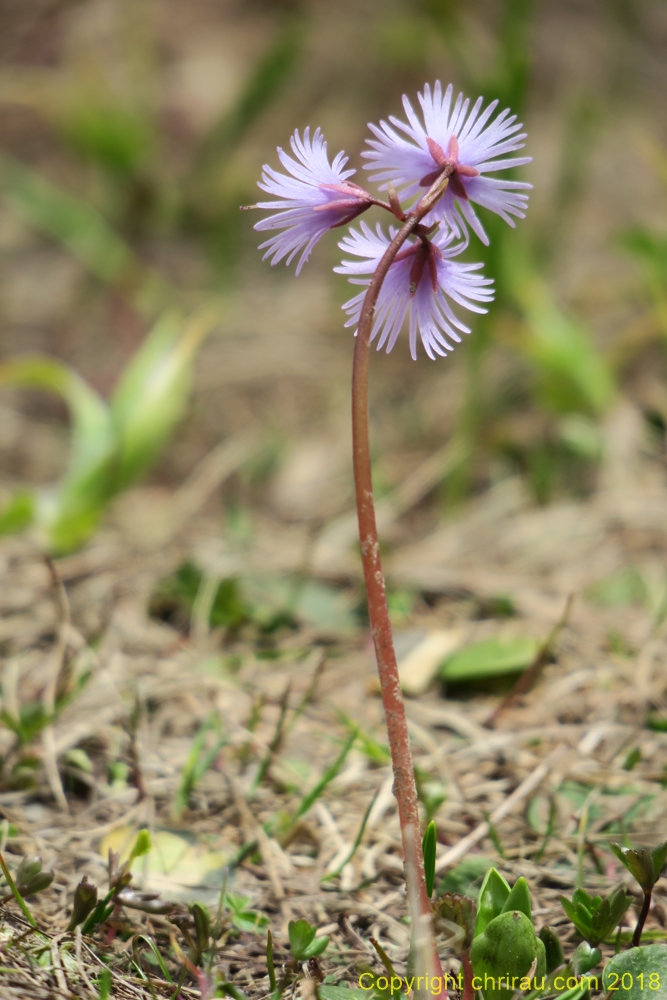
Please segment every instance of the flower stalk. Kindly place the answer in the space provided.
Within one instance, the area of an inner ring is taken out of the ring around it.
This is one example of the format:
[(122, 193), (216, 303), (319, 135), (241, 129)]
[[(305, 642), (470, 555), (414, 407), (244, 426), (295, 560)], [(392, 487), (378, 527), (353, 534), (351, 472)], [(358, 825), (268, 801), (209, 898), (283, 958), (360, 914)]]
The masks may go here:
[[(420, 828), (417, 793), (404, 704), (401, 690), (380, 554), (371, 471), (368, 410), (368, 375), (371, 335), (375, 306), (385, 277), (403, 244), (448, 186), (448, 175), (442, 175), (406, 219), (391, 242), (372, 277), (364, 300), (355, 344), (352, 381), (352, 423), (354, 479), (360, 543), (370, 622), (380, 682), (394, 777), (394, 793), (397, 799), (405, 869), (415, 879), (419, 913), (412, 916), (430, 919), (430, 905), (426, 887), (423, 858), (416, 833)], [(433, 962), (438, 976), (441, 962), (433, 945)]]
[[(523, 218), (527, 206), (526, 183), (492, 178), (485, 175), (530, 162), (528, 158), (506, 157), (522, 148), (525, 135), (508, 108), (491, 120), (498, 103), (494, 101), (484, 110), (481, 96), (472, 107), (461, 93), (452, 106), (453, 86), (443, 89), (438, 80), (432, 90), (427, 84), (419, 96), (423, 125), (406, 96), (403, 102), (408, 125), (392, 116), (389, 124), (369, 125), (373, 137), (365, 154), (371, 181), (383, 181), (389, 201), (382, 201), (354, 183), (343, 151), (330, 162), (321, 129), (295, 131), (290, 141), (294, 157), (277, 148), (284, 174), (265, 164), (259, 187), (276, 199), (251, 206), (275, 213), (255, 224), (256, 230), (273, 232), (261, 246), (273, 264), (295, 260), (297, 275), (324, 232), (346, 226), (373, 206), (386, 210), (400, 225), (386, 236), (379, 222), (374, 231), (362, 220), (359, 230), (351, 227), (338, 246), (353, 258), (333, 269), (364, 289), (341, 306), (348, 317), (345, 327), (356, 326), (352, 382), (353, 461), (360, 544), (370, 619), (391, 754), (412, 926), (413, 961), (421, 974), (441, 976), (421, 846), (418, 799), (382, 568), (372, 485), (368, 417), (368, 375), (370, 344), (377, 338), (377, 348), (391, 352), (407, 319), (410, 353), (416, 360), (419, 342), (429, 359), (446, 356), (470, 331), (451, 306), (455, 304), (474, 313), (485, 313), (493, 297), (493, 281), (478, 273), (482, 265), (455, 261), (469, 244), (468, 225), (485, 244), (489, 242), (470, 202), (476, 202), (514, 226), (513, 217)], [(473, 1000), (471, 959), (466, 951), (462, 956), (465, 1000)], [(418, 202), (406, 211), (401, 202), (417, 197)]]

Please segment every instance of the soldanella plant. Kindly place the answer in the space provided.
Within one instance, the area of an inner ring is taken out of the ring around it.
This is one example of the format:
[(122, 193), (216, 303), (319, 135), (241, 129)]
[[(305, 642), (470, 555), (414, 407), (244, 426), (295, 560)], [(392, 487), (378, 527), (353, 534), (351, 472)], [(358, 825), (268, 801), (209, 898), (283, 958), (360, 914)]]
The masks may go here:
[(482, 265), (459, 260), (469, 244), (471, 233), (489, 243), (475, 206), (496, 213), (511, 226), (526, 213), (529, 183), (508, 179), (503, 171), (529, 163), (530, 157), (512, 155), (523, 148), (526, 135), (508, 108), (499, 112), (497, 100), (485, 106), (481, 97), (474, 103), (437, 82), (418, 95), (419, 110), (404, 96), (405, 121), (395, 116), (370, 127), (365, 168), (387, 200), (355, 183), (343, 151), (331, 159), (321, 129), (296, 131), (291, 139), (292, 155), (277, 149), (283, 171), (265, 165), (259, 187), (271, 198), (251, 207), (270, 211), (254, 228), (272, 235), (260, 245), (272, 264), (295, 262), (298, 276), (316, 244), (330, 230), (346, 226), (375, 206), (392, 217), (386, 230), (379, 222), (373, 230), (364, 220), (350, 228), (339, 244), (347, 257), (336, 270), (362, 289), (345, 303), (346, 325), (355, 329), (352, 389), (353, 464), (361, 550), (370, 617), (388, 731), (412, 916), (415, 960), (427, 974), (439, 975), (442, 969), (434, 943), (419, 832), (418, 799), (387, 604), (376, 523), (371, 472), (368, 420), (368, 368), (371, 343), (390, 352), (407, 326), (410, 353), (415, 360), (422, 349), (430, 359), (447, 356), (470, 330), (461, 314), (486, 312), (493, 299), (492, 281), (481, 274)]

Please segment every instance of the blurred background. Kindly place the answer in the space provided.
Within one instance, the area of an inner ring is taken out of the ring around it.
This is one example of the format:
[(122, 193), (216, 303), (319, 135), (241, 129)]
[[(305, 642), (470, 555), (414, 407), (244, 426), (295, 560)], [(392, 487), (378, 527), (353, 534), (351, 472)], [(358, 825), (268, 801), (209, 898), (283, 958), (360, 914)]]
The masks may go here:
[[(214, 315), (197, 341), (194, 387), (189, 404), (173, 405), (174, 436), (168, 415), (140, 468), (147, 511), (126, 516), (140, 534), (159, 517), (157, 508), (225, 441), (239, 448), (223, 453), (192, 510), (203, 511), (225, 532), (251, 536), (259, 524), (302, 529), (293, 563), (310, 559), (308, 545), (350, 508), (349, 389), (352, 343), (340, 309), (349, 289), (331, 270), (339, 258), (336, 233), (323, 240), (302, 274), (261, 263), (253, 216), (238, 210), (257, 199), (256, 179), (296, 127), (322, 127), (332, 155), (342, 147), (359, 169), (367, 122), (401, 112), (401, 97), (436, 79), (512, 108), (526, 124), (533, 163), (520, 174), (534, 185), (528, 217), (515, 231), (482, 211), (492, 246), (473, 245), (469, 252), (497, 282), (497, 303), (450, 359), (412, 362), (404, 341), (389, 355), (372, 358), (372, 433), (377, 491), (398, 503), (387, 529), (387, 546), (399, 547), (423, 537), (500, 483), (518, 484), (525, 509), (593, 496), (611, 443), (631, 438), (660, 481), (664, 470), (667, 418), (665, 339), (667, 335), (667, 7), (659, 0), (471, 0), (341, 0), (335, 5), (315, 0), (76, 0), (11, 0), (2, 5), (0, 39), (0, 350), (3, 360), (44, 353), (68, 366), (57, 375), (7, 373), (0, 394), (0, 464), (7, 531), (31, 519), (22, 506), (28, 491), (62, 477), (77, 424), (70, 426), (71, 395), (43, 393), (74, 371), (101, 400), (108, 399), (156, 320), (170, 311), (188, 317), (212, 302)], [(94, 527), (124, 517), (122, 501), (106, 510), (60, 546), (64, 553), (91, 537)]]

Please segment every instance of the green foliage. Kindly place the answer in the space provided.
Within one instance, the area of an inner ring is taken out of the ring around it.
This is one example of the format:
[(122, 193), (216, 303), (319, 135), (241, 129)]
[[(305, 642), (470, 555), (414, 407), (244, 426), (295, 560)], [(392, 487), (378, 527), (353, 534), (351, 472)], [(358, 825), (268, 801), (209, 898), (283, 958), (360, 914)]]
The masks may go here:
[(477, 918), (475, 928), (475, 937), (482, 933), (493, 919), (501, 914), (505, 903), (510, 894), (510, 889), (509, 885), (502, 875), (494, 868), (490, 868), (487, 872), (481, 886), (477, 906)]
[(34, 928), (37, 926), (35, 920), (27, 906), (24, 900), (21, 892), (10, 872), (1, 852), (0, 855), (0, 868), (3, 874), (11, 895), (15, 900), (20, 908), (29, 924)]
[(158, 457), (174, 428), (185, 412), (196, 351), (213, 324), (214, 316), (211, 310), (203, 310), (184, 324), (171, 315), (159, 322), (127, 367), (109, 405), (70, 368), (58, 360), (46, 357), (27, 357), (8, 362), (0, 367), (0, 383), (46, 390), (60, 395), (69, 407), (71, 419), (71, 447), (67, 471), (56, 486), (32, 494), (24, 491), (12, 499), (0, 514), (0, 533), (19, 530), (32, 525), (47, 551), (59, 555), (72, 551), (85, 542), (94, 531), (110, 501), (148, 470)]
[(309, 924), (307, 920), (302, 919), (297, 921), (291, 920), (288, 925), (290, 952), (295, 961), (302, 962), (321, 955), (328, 946), (329, 936), (316, 937), (317, 927)]
[(481, 977), (488, 975), (496, 979), (496, 986), (484, 989), (485, 1000), (511, 1000), (517, 986), (500, 986), (498, 980), (506, 981), (506, 977), (525, 978), (536, 960), (535, 976), (539, 982), (546, 973), (545, 946), (535, 933), (531, 919), (521, 911), (514, 910), (502, 913), (489, 922), (482, 933), (475, 936), (470, 953), (474, 974)]
[(168, 440), (175, 426), (184, 416), (191, 383), (192, 366), (197, 350), (217, 319), (218, 312), (215, 307), (200, 311), (186, 325), (174, 314), (165, 316), (157, 323), (124, 372), (112, 396), (110, 410), (116, 448), (115, 458), (114, 491), (118, 492), (124, 489), (150, 468)]
[(433, 892), (435, 876), (437, 833), (435, 822), (431, 820), (426, 829), (423, 837), (422, 846), (427, 894), (430, 898)]
[(607, 964), (603, 973), (603, 984), (606, 991), (613, 991), (610, 995), (617, 1000), (644, 1000), (648, 996), (663, 996), (667, 980), (667, 945), (655, 944), (646, 946), (632, 948), (613, 957)]
[(597, 947), (593, 947), (586, 941), (580, 942), (568, 963), (573, 973), (578, 976), (585, 974), (597, 966), (601, 960), (601, 952)]
[(637, 569), (631, 566), (622, 568), (591, 585), (586, 592), (586, 596), (596, 604), (606, 607), (621, 607), (631, 605), (644, 605), (648, 597), (646, 583)]
[(541, 929), (539, 933), (539, 937), (545, 947), (546, 972), (549, 976), (556, 969), (563, 965), (565, 960), (562, 945), (559, 937), (551, 928), (545, 925)]
[(667, 860), (667, 840), (654, 849), (645, 848), (637, 850), (624, 847), (619, 844), (610, 842), (610, 847), (616, 856), (633, 876), (645, 893), (650, 893), (658, 880)]
[(55, 875), (54, 870), (44, 870), (42, 860), (40, 856), (26, 857), (22, 859), (12, 879), (8, 872), (4, 872), (6, 885), (4, 888), (8, 888), (23, 910), (25, 904), (21, 905), (23, 899), (37, 894), (48, 888), (53, 882)]
[(464, 895), (476, 900), (480, 893), (480, 883), (490, 867), (490, 863), (488, 859), (482, 856), (470, 854), (444, 876), (437, 887), (436, 896), (442, 895), (448, 892)]
[(527, 882), (524, 877), (520, 877), (515, 883), (510, 892), (503, 906), (502, 913), (514, 911), (520, 911), (531, 920), (532, 914), (530, 896)]
[(530, 337), (524, 342), (525, 355), (535, 364), (539, 377), (540, 400), (545, 403), (556, 413), (579, 411), (599, 416), (607, 410), (614, 399), (615, 389), (612, 377), (606, 365), (594, 348), (587, 332), (582, 326), (565, 316), (551, 299), (546, 289), (537, 280), (523, 279), (520, 295)]
[[(519, 978), (526, 978), (531, 967), (535, 963), (534, 975), (540, 980), (546, 973), (546, 951), (544, 941), (536, 935), (532, 922), (532, 913), (527, 883), (524, 878), (519, 878), (511, 889), (506, 881), (494, 867), (486, 873), (480, 892), (477, 908), (477, 917), (470, 954), (475, 976), (487, 975), (495, 979), (495, 985), (487, 987), (484, 991), (485, 1000), (510, 1000), (515, 991)], [(517, 983), (501, 982), (506, 976), (517, 977)], [(525, 982), (520, 988), (525, 990), (530, 988)]]
[(136, 176), (151, 154), (156, 140), (150, 118), (140, 110), (112, 100), (109, 95), (91, 93), (89, 88), (86, 92), (78, 95), (78, 99), (67, 108), (67, 113), (60, 118), (61, 129), (71, 145), (82, 157), (98, 163), (112, 174), (124, 179)]
[[(220, 719), (218, 713), (213, 712), (200, 726), (194, 738), (187, 758), (182, 770), (180, 784), (174, 802), (172, 811), (174, 818), (180, 818), (187, 806), (192, 792), (205, 773), (213, 766), (221, 749), (225, 743), (225, 739), (220, 730)], [(207, 748), (209, 733), (213, 734), (213, 743)]]
[(81, 200), (63, 192), (25, 166), (4, 156), (0, 161), (0, 188), (11, 205), (34, 227), (62, 243), (102, 282), (114, 284), (125, 279), (135, 266), (141, 270), (131, 250), (96, 210)]
[(533, 662), (540, 645), (538, 640), (523, 635), (507, 639), (495, 638), (484, 640), (468, 645), (448, 658), (440, 667), (440, 677), (447, 682), (463, 682), (497, 677), (524, 670)]
[[(359, 624), (352, 596), (347, 592), (316, 580), (263, 574), (261, 578), (255, 574), (241, 573), (219, 580), (208, 614), (208, 623), (211, 628), (225, 628), (233, 632), (248, 624), (267, 635), (282, 627), (291, 627), (300, 622), (313, 626), (327, 632), (337, 633), (356, 630)], [(150, 600), (150, 613), (184, 631), (189, 628), (196, 600), (204, 579), (202, 571), (193, 561), (186, 561), (170, 576), (161, 580)], [(372, 744), (368, 743), (366, 749), (370, 752)], [(379, 763), (385, 763), (384, 754)]]
[(0, 720), (9, 730), (13, 732), (20, 747), (24, 747), (32, 742), (52, 720), (51, 715), (45, 711), (43, 703), (39, 701), (30, 701), (20, 706), (17, 718), (4, 708), (0, 713)]
[(258, 933), (268, 925), (269, 918), (249, 906), (252, 899), (232, 892), (227, 892), (224, 897), (225, 905), (230, 914), (232, 926), (240, 932)]
[(561, 903), (567, 915), (584, 939), (592, 946), (596, 946), (607, 938), (618, 924), (631, 903), (631, 897), (627, 895), (624, 888), (620, 886), (608, 897), (590, 896), (582, 889), (576, 889), (571, 901), (564, 896), (560, 897)]
[(97, 887), (88, 881), (87, 876), (84, 875), (82, 879), (77, 886), (75, 891), (72, 911), (69, 923), (67, 929), (70, 932), (85, 921), (97, 906), (98, 899), (97, 898), (98, 894)]
[(36, 856), (32, 858), (24, 858), (18, 867), (15, 877), (15, 882), (18, 890), (24, 897), (38, 894), (50, 886), (55, 876), (54, 870), (44, 870), (41, 856)]

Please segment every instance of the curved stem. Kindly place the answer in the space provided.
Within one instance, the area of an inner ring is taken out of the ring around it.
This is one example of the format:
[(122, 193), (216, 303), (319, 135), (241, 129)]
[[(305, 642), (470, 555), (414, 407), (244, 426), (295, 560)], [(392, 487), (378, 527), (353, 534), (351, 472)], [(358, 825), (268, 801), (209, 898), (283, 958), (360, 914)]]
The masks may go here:
[[(354, 478), (360, 542), (370, 621), (378, 668), (394, 775), (394, 793), (397, 800), (402, 838), (404, 865), (412, 867), (415, 874), (421, 915), (430, 915), (430, 905), (426, 889), (422, 851), (420, 846), (418, 801), (406, 718), (394, 648), (379, 547), (372, 483), (368, 418), (368, 372), (370, 345), (375, 307), (381, 287), (389, 269), (404, 242), (445, 191), (449, 176), (446, 169), (410, 214), (392, 240), (372, 277), (362, 307), (355, 344), (352, 383), (352, 421)], [(434, 958), (439, 969), (437, 953)]]

